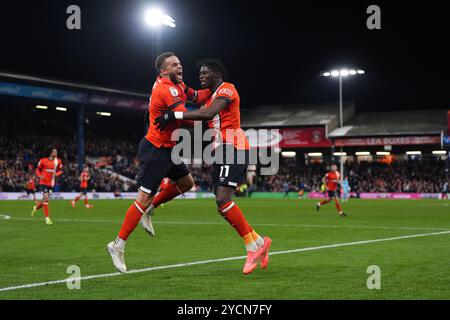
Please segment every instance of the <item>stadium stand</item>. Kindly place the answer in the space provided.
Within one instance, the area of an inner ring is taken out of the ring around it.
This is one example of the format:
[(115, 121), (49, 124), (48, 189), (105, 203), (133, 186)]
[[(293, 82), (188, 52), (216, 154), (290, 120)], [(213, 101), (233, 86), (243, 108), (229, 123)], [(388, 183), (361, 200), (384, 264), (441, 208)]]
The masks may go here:
[[(295, 151), (295, 158), (281, 158), (280, 169), (276, 175), (262, 176), (257, 168), (257, 177), (250, 191), (281, 192), (288, 186), (291, 191), (298, 191), (300, 184), (305, 191), (320, 191), (321, 179), (331, 162), (338, 162), (339, 158), (333, 155), (337, 146), (349, 154), (345, 157), (344, 173), (348, 176), (353, 192), (415, 192), (432, 193), (440, 191), (445, 179), (448, 179), (448, 157), (444, 155), (432, 155), (431, 150), (440, 150), (440, 135), (447, 129), (446, 110), (431, 110), (356, 114), (354, 103), (345, 102), (343, 106), (344, 127), (339, 128), (339, 109), (337, 103), (259, 106), (252, 110), (243, 109), (241, 115), (243, 128), (257, 128), (279, 129), (281, 133), (280, 151)], [(53, 101), (49, 110), (37, 111), (35, 105), (40, 102), (49, 102), (47, 98), (19, 97), (14, 85), (9, 83), (0, 87), (0, 126), (0, 192), (22, 191), (27, 180), (48, 146), (56, 146), (64, 165), (64, 173), (58, 181), (56, 191), (78, 191), (78, 179), (80, 160), (78, 153), (80, 146), (77, 139), (80, 123), (77, 103), (65, 112), (57, 112), (53, 108), (61, 103)], [(97, 191), (137, 191), (133, 181), (136, 177), (138, 165), (136, 156), (137, 146), (144, 132), (142, 100), (126, 100), (116, 97), (108, 98), (116, 104), (113, 108), (99, 105), (103, 100), (102, 94), (124, 94), (110, 89), (80, 86), (64, 83), (51, 82), (52, 86), (64, 86), (65, 90), (84, 90), (82, 98), (88, 103), (83, 108), (84, 162), (90, 166), (92, 178), (89, 189)], [(196, 180), (195, 191), (212, 191), (212, 167), (207, 165), (187, 165)], [(32, 78), (17, 78), (13, 81), (23, 81), (27, 84), (46, 86), (51, 83)], [(407, 149), (425, 151), (421, 155), (412, 157), (404, 156)], [(359, 157), (355, 153), (361, 147), (370, 152), (369, 156)], [(376, 151), (391, 150), (389, 157), (376, 157)], [(97, 114), (100, 109), (114, 113), (112, 117), (102, 117)], [(40, 87), (33, 87), (39, 95), (48, 92)], [(10, 81), (9, 75), (0, 74), (4, 81)], [(64, 91), (66, 97), (72, 97), (73, 91)], [(387, 145), (394, 139), (399, 139), (399, 144)], [(309, 156), (310, 152), (320, 153), (318, 157)], [(59, 94), (53, 87), (47, 91)], [(133, 109), (128, 106), (136, 103), (138, 107)], [(141, 94), (134, 97), (141, 99), (146, 95)], [(374, 138), (389, 138), (385, 142)], [(27, 92), (31, 87), (22, 87)]]

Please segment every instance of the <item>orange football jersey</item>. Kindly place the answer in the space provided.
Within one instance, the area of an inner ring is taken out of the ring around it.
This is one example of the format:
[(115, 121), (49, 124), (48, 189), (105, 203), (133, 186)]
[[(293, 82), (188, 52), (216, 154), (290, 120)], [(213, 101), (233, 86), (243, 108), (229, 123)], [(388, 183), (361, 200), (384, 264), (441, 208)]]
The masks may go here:
[(172, 133), (182, 125), (183, 121), (181, 120), (177, 120), (170, 124), (162, 131), (158, 130), (154, 124), (155, 119), (167, 111), (186, 111), (185, 104), (187, 100), (192, 100), (197, 103), (201, 103), (207, 100), (212, 92), (208, 89), (205, 89), (196, 91), (187, 87), (183, 84), (174, 84), (170, 79), (159, 76), (153, 86), (149, 104), (150, 122), (146, 139), (151, 142), (154, 146), (160, 148), (161, 146), (171, 148), (177, 143), (171, 140)]
[(39, 184), (54, 187), (55, 183), (56, 177), (62, 174), (62, 161), (58, 158), (51, 160), (48, 158), (41, 158), (36, 169), (36, 174), (40, 177)]
[(34, 190), (32, 191), (36, 190), (35, 185), (35, 183), (33, 179), (29, 179), (27, 182), (26, 187), (27, 190)]
[(228, 102), (228, 106), (221, 110), (213, 119), (208, 122), (209, 127), (217, 130), (216, 138), (218, 138), (225, 143), (229, 143), (234, 145), (237, 150), (249, 150), (249, 143), (245, 134), (240, 125), (240, 98), (238, 93), (233, 84), (224, 81), (216, 90), (208, 100), (205, 105), (208, 109), (215, 99), (223, 99)]
[(83, 171), (80, 176), (80, 182), (81, 180), (80, 187), (81, 188), (87, 188), (88, 186), (89, 175), (88, 173)]
[(325, 175), (326, 183), (326, 187), (328, 191), (336, 191), (337, 189), (338, 182), (334, 182), (331, 180), (339, 180), (340, 178), (340, 173), (337, 171), (330, 171)]

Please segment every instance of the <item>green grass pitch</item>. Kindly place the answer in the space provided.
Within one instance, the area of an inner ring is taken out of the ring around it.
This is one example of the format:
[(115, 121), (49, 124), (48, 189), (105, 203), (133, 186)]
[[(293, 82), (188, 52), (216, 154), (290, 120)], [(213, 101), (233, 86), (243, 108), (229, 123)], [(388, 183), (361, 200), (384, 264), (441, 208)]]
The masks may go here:
[[(242, 274), (243, 259), (219, 261), (173, 267), (166, 266), (246, 255), (244, 245), (238, 235), (217, 213), (213, 199), (196, 200), (176, 200), (157, 210), (154, 217), (156, 236), (151, 239), (139, 226), (130, 237), (126, 249), (126, 262), (129, 270), (156, 267), (162, 268), (118, 276), (105, 247), (117, 234), (131, 200), (94, 200), (95, 209), (86, 210), (80, 200), (75, 210), (68, 201), (51, 201), (52, 226), (45, 225), (41, 210), (34, 219), (30, 217), (32, 201), (0, 201), (0, 299), (450, 299), (450, 232), (450, 201), (432, 200), (351, 200), (343, 205), (347, 218), (340, 218), (331, 203), (316, 213), (313, 200), (283, 199), (274, 200), (252, 199), (236, 199), (248, 220), (260, 234), (269, 235), (273, 240), (271, 262), (267, 270), (256, 269), (249, 277)], [(104, 277), (82, 280), (80, 289), (68, 290), (66, 283), (49, 284), (43, 286), (2, 291), (3, 288), (67, 279), (67, 268), (71, 265), (79, 265), (82, 277), (108, 275)], [(368, 290), (367, 285), (367, 267), (375, 264), (381, 269), (381, 289)], [(397, 237), (431, 233), (439, 234), (390, 240)], [(355, 244), (350, 243), (375, 239), (386, 239), (374, 242)], [(311, 250), (284, 252), (303, 248), (315, 248)], [(350, 245), (331, 247), (327, 246), (345, 243)]]

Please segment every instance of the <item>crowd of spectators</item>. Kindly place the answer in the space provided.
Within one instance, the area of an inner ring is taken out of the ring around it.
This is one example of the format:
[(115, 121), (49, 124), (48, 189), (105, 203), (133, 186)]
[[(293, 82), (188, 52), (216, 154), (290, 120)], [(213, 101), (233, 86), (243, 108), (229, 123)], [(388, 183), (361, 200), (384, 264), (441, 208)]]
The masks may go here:
[[(445, 169), (445, 161), (435, 157), (425, 157), (421, 159), (398, 160), (388, 164), (375, 161), (347, 162), (344, 166), (344, 174), (348, 179), (352, 191), (359, 193), (364, 192), (377, 192), (381, 193), (394, 192), (402, 192), (437, 193), (441, 191), (446, 178)], [(311, 163), (306, 165), (298, 161), (294, 158), (282, 158), (279, 171), (276, 175), (258, 177), (258, 190), (263, 191), (276, 191), (281, 192), (285, 190), (287, 184), (290, 191), (297, 191), (302, 188), (305, 191), (312, 191), (319, 192), (322, 182), (323, 177), (329, 169), (324, 163)]]
[[(58, 180), (56, 191), (79, 191), (79, 184), (76, 160), (76, 147), (75, 138), (67, 138), (21, 134), (0, 136), (0, 191), (22, 191), (29, 177), (34, 174), (39, 159), (46, 156), (45, 151), (50, 146), (56, 146), (63, 163), (63, 169), (64, 173)], [(419, 160), (395, 161), (391, 164), (375, 162), (354, 162), (345, 164), (345, 174), (348, 178), (353, 192), (409, 192), (436, 193), (441, 191), (445, 176), (444, 171), (446, 162), (435, 157), (430, 157)], [(98, 192), (131, 191), (137, 191), (134, 181), (138, 171), (138, 161), (136, 154), (138, 141), (115, 140), (86, 137), (85, 148), (86, 159), (94, 159), (105, 158), (106, 164), (101, 164), (90, 161), (91, 173), (90, 189)], [(251, 191), (283, 192), (303, 189), (307, 191), (320, 191), (323, 177), (328, 169), (324, 163), (316, 163), (306, 164), (295, 158), (281, 158), (280, 167), (277, 174), (268, 176), (257, 175)], [(195, 191), (211, 191), (213, 187), (213, 170), (211, 165), (190, 165), (188, 167), (196, 182)]]

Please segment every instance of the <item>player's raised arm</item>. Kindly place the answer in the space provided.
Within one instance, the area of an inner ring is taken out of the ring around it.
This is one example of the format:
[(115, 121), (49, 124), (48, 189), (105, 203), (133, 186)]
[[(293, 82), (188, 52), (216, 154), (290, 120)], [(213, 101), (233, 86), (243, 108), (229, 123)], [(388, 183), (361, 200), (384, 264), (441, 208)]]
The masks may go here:
[(187, 100), (192, 103), (199, 105), (202, 105), (211, 97), (212, 93), (210, 89), (209, 88), (205, 89), (196, 90), (191, 88), (188, 86), (183, 82), (179, 85), (181, 85), (187, 97)]

